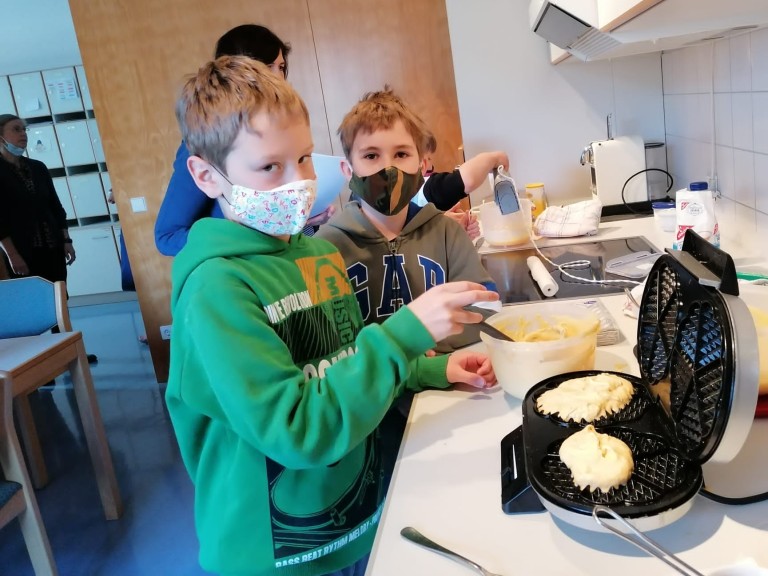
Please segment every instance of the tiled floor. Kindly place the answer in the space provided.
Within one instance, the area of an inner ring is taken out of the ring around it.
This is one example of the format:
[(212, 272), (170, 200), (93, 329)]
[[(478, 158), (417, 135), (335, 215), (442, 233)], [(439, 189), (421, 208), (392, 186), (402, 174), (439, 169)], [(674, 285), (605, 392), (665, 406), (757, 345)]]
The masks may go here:
[[(61, 576), (194, 576), (206, 574), (197, 563), (197, 544), (193, 523), (193, 488), (181, 462), (163, 398), (164, 387), (156, 383), (148, 347), (137, 340), (144, 331), (137, 301), (70, 308), (73, 328), (83, 332), (88, 352), (98, 354), (99, 361), (91, 369), (125, 507), (124, 517), (115, 521), (105, 521), (79, 420), (73, 413), (74, 399), (71, 384), (66, 378), (60, 378), (53, 390), (42, 390), (34, 400), (36, 419), (51, 478), (50, 484), (36, 494)], [(0, 531), (0, 576), (34, 576), (18, 525), (14, 522)]]

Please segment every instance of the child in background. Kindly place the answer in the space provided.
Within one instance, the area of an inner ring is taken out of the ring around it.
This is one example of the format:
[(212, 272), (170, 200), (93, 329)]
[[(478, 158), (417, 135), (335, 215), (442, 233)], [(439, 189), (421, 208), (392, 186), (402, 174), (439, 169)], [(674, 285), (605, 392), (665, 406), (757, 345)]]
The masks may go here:
[(423, 125), (425, 136), (423, 173), (426, 181), (416, 200), (418, 204), (422, 206), (431, 201), (438, 209), (446, 211), (451, 210), (458, 203), (481, 186), (488, 177), (489, 173), (501, 165), (505, 170), (509, 170), (509, 159), (506, 153), (502, 151), (483, 152), (466, 161), (451, 172), (435, 172), (432, 156), (436, 150), (437, 143), (433, 134)]
[[(469, 211), (461, 209), (461, 201), (456, 202), (452, 207), (445, 208), (443, 202), (457, 195), (450, 190), (452, 186), (460, 187), (459, 195), (464, 194), (464, 185), (459, 171), (457, 170), (452, 173), (438, 173), (436, 181), (441, 180), (437, 188), (444, 187), (448, 189), (444, 191), (430, 189), (433, 204), (439, 209), (444, 210), (444, 215), (456, 221), (467, 233), (472, 240), (478, 238), (481, 233), (478, 218)], [(431, 177), (435, 173), (432, 155), (436, 152), (437, 142), (433, 133), (424, 126), (425, 134), (424, 151), (422, 161), (422, 171), (425, 181), (413, 201), (420, 206), (426, 205), (429, 201), (425, 196), (425, 189)]]
[(195, 223), (173, 266), (171, 303), (174, 320), (170, 370), (166, 399), (183, 458), (195, 486), (195, 520), (201, 548), (200, 561), (203, 568), (223, 574), (308, 576), (327, 575), (362, 576), (384, 502), (377, 425), (403, 388), (447, 387), (450, 381), (485, 387), (495, 381), (488, 359), (482, 354), (463, 352), (438, 359), (423, 356), (437, 341), (462, 330), (462, 323), (480, 322), (480, 315), (462, 310), (470, 302), (495, 300), (499, 296), (471, 282), (444, 284), (417, 298), (380, 325), (364, 326), (341, 256), (331, 244), (299, 234), (310, 213), (315, 187), (311, 155), (313, 147), (307, 110), (297, 93), (263, 64), (244, 57), (224, 57), (204, 66), (185, 86), (177, 104), (177, 116), (190, 156), (186, 164), (197, 186), (220, 205), (225, 219), (205, 218)]

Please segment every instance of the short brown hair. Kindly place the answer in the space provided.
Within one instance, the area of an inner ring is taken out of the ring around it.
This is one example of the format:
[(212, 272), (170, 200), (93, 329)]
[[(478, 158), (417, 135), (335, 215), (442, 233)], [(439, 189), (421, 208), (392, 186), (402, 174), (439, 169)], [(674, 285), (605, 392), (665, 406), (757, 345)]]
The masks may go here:
[(244, 56), (224, 56), (206, 64), (186, 82), (182, 89), (176, 105), (176, 114), (183, 138), (190, 153), (201, 157), (220, 169), (224, 168), (225, 160), (242, 128), (249, 130), (249, 121), (256, 114), (262, 111), (281, 118), (297, 117), (309, 123), (309, 116), (306, 106), (296, 91), (284, 80), (276, 76), (265, 64)]
[(437, 144), (436, 138), (432, 132), (429, 129), (425, 128), (424, 141), (424, 154), (432, 154), (436, 152)]
[(423, 156), (425, 145), (425, 123), (410, 108), (388, 85), (381, 91), (366, 93), (358, 103), (347, 113), (337, 131), (345, 156), (349, 159), (354, 140), (360, 132), (370, 133), (380, 130), (391, 129), (398, 120), (403, 122), (404, 126), (413, 138), (419, 157)]

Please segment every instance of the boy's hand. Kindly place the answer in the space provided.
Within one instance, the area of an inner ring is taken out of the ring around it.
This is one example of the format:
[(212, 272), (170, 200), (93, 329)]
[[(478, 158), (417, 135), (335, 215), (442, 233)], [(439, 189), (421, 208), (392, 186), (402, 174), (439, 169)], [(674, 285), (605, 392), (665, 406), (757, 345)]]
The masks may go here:
[(471, 240), (473, 240), (480, 236), (480, 226), (477, 217), (470, 212), (462, 209), (459, 202), (443, 214), (457, 222), (468, 234)]
[(451, 354), (448, 361), (446, 373), (447, 378), (450, 383), (464, 383), (477, 388), (489, 388), (495, 385), (497, 381), (491, 363), (490, 359), (486, 354), (470, 351), (459, 350)]
[(335, 212), (335, 206), (329, 206), (326, 210), (307, 220), (307, 225), (318, 226), (326, 223), (332, 217)]
[(434, 340), (438, 342), (454, 334), (460, 334), (463, 330), (463, 325), (478, 323), (483, 319), (481, 314), (467, 311), (462, 308), (467, 305), (483, 301), (495, 301), (499, 299), (499, 295), (495, 292), (489, 291), (481, 284), (465, 281), (445, 283), (432, 288), (411, 302), (408, 307), (425, 326)]
[(477, 239), (481, 234), (480, 224), (477, 217), (469, 211), (468, 213), (468, 221), (467, 225), (465, 229), (471, 240)]

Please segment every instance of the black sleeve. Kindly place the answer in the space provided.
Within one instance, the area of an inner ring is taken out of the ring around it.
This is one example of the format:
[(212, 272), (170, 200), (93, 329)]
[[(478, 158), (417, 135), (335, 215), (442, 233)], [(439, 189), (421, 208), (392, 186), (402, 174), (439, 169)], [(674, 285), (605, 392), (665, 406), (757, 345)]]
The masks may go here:
[(450, 209), (458, 202), (467, 197), (463, 180), (458, 169), (451, 172), (433, 173), (425, 183), (423, 192), (426, 199), (431, 202), (439, 209), (445, 211)]

